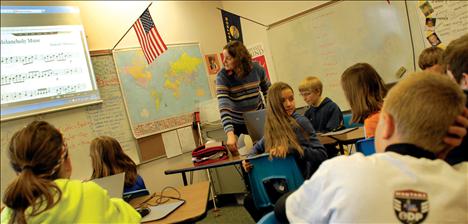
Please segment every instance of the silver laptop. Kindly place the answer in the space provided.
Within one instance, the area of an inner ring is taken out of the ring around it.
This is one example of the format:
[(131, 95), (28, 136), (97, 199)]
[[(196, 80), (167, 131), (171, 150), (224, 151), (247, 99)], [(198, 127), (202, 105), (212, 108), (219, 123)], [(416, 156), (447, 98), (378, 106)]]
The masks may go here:
[(99, 185), (103, 188), (107, 190), (110, 197), (121, 198), (122, 198), (124, 186), (125, 177), (125, 173), (120, 173), (114, 175), (96, 179), (90, 180), (92, 181)]
[(254, 143), (261, 139), (264, 135), (264, 131), (265, 119), (266, 109), (261, 109), (263, 110), (260, 110), (248, 112), (243, 113), (244, 120), (248, 131), (251, 138)]

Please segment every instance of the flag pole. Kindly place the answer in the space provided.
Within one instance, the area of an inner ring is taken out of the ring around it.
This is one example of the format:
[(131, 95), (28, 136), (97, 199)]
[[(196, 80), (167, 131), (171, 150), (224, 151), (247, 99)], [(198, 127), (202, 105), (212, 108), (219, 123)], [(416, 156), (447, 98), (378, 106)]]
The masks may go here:
[[(132, 28), (134, 26), (132, 25), (119, 40), (114, 46), (111, 50), (112, 52), (116, 47), (122, 40)], [(140, 15), (138, 18), (140, 18), (147, 9), (151, 6), (153, 2), (151, 2)]]
[[(239, 15), (236, 16), (240, 16), (238, 17), (245, 19), (252, 22), (265, 27), (269, 28), (269, 26), (253, 20)], [(216, 8), (221, 11), (222, 10), (227, 11), (218, 7)]]

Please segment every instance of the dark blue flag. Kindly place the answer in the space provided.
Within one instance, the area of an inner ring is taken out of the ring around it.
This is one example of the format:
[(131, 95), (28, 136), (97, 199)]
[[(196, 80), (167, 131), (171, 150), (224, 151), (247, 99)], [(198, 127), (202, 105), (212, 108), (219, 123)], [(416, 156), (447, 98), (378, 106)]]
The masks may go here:
[(242, 31), (241, 29), (240, 18), (239, 16), (223, 10), (221, 10), (222, 15), (223, 25), (225, 32), (227, 42), (229, 42), (235, 40), (242, 42), (243, 42)]

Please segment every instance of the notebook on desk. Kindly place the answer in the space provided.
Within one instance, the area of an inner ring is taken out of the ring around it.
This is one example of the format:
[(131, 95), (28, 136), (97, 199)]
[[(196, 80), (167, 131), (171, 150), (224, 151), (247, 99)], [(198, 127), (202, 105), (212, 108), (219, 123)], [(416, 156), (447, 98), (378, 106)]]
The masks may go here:
[(265, 118), (266, 111), (267, 110), (264, 109), (260, 110), (248, 112), (245, 112), (243, 115), (245, 123), (246, 126), (249, 133), (249, 135), (254, 143), (258, 141), (264, 136), (264, 132)]
[(121, 198), (122, 198), (124, 186), (125, 177), (125, 173), (121, 173), (101, 178), (99, 178), (91, 180), (92, 181), (99, 185), (103, 188), (107, 190), (110, 197)]
[(348, 128), (338, 131), (323, 133), (320, 134), (320, 136), (330, 136), (343, 134), (354, 130), (358, 129), (358, 127), (350, 127), (352, 128)]

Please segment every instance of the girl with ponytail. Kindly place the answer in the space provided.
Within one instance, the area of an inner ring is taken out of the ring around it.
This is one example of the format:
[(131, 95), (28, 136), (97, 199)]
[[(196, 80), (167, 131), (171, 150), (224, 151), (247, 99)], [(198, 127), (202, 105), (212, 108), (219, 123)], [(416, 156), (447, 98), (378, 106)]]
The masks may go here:
[(50, 223), (105, 222), (109, 223), (114, 222), (139, 223), (141, 216), (131, 206), (121, 199), (110, 198), (106, 191), (93, 182), (83, 183), (77, 180), (69, 180), (72, 168), (68, 150), (62, 135), (56, 128), (44, 121), (34, 121), (23, 129), (15, 133), (11, 139), (8, 151), (11, 165), (17, 176), (7, 188), (4, 194), (3, 201), (6, 207), (1, 214), (1, 223)]

